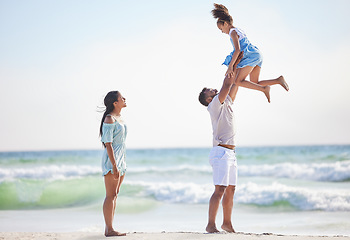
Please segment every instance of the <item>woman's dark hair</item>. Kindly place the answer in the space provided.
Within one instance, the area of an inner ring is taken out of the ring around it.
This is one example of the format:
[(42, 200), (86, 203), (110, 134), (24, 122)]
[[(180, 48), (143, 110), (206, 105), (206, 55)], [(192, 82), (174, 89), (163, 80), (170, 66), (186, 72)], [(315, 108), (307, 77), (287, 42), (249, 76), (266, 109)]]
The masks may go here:
[[(104, 104), (106, 108), (101, 121), (100, 128), (100, 136), (102, 136), (102, 127), (106, 117), (109, 114), (114, 110), (114, 106), (113, 103), (117, 101), (120, 94), (118, 91), (112, 91), (108, 92), (104, 99)], [(103, 146), (105, 147), (105, 145), (103, 142)]]
[(211, 12), (214, 18), (217, 18), (217, 24), (224, 24), (224, 22), (227, 22), (229, 24), (233, 24), (233, 20), (229, 13), (228, 9), (223, 5), (222, 4), (218, 4), (214, 3), (214, 8)]

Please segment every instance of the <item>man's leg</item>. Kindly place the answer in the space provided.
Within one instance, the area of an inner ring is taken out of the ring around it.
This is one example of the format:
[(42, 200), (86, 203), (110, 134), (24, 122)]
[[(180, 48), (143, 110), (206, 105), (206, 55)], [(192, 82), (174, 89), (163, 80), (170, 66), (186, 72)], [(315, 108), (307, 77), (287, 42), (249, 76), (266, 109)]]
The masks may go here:
[(231, 218), (233, 206), (233, 201), (235, 189), (235, 186), (233, 185), (229, 185), (226, 189), (224, 194), (222, 202), (223, 210), (223, 223), (221, 227), (224, 230), (228, 232), (235, 232), (232, 226)]
[(215, 221), (217, 213), (220, 203), (221, 199), (225, 192), (226, 186), (215, 185), (215, 190), (213, 194), (210, 199), (209, 206), (209, 211), (208, 224), (206, 228), (206, 230), (208, 233), (212, 233), (219, 232), (216, 227)]

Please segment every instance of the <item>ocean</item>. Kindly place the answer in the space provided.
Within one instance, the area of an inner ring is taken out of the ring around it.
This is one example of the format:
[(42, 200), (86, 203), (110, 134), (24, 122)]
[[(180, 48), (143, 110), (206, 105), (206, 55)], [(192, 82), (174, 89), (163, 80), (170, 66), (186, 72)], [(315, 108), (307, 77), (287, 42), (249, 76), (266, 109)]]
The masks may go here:
[[(238, 182), (234, 199), (233, 222), (235, 230), (239, 232), (314, 235), (350, 235), (350, 145), (336, 145), (332, 146), (242, 147), (236, 149), (238, 165)], [(105, 192), (100, 163), (103, 150), (85, 150), (77, 151), (0, 152), (0, 231), (19, 231), (24, 232), (44, 231), (48, 232), (89, 231), (103, 232), (104, 226), (102, 207)], [(145, 232), (178, 231), (204, 232), (207, 223), (208, 201), (214, 189), (208, 157), (211, 148), (181, 148), (177, 149), (127, 149), (127, 172), (119, 194), (115, 219), (115, 229), (126, 232)], [(217, 218), (217, 226), (221, 227), (222, 211), (221, 206)]]

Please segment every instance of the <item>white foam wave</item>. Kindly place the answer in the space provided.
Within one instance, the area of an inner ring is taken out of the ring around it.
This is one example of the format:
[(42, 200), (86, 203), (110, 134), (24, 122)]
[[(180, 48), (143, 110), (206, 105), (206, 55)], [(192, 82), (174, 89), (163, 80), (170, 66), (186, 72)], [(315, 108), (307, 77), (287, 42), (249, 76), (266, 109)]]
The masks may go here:
[(77, 166), (79, 165), (50, 165), (46, 166), (40, 166), (29, 168), (0, 168), (0, 182), (5, 180), (10, 181), (16, 179), (39, 179), (58, 180), (62, 180), (70, 178), (85, 176), (97, 174), (101, 174), (101, 168), (97, 167), (85, 165)]
[[(329, 182), (345, 181), (350, 179), (350, 160), (346, 161), (340, 161), (332, 163), (316, 163), (306, 164), (286, 163), (272, 164), (250, 165), (246, 165), (238, 163), (238, 175), (244, 177), (268, 177), (283, 178), (298, 179), (318, 181), (331, 181)], [(202, 165), (198, 166), (192, 165), (185, 165), (166, 167), (153, 167), (155, 166), (132, 168), (128, 169), (128, 173), (148, 173), (152, 172), (159, 173), (180, 173), (186, 171), (198, 172), (208, 174), (212, 172), (211, 166), (207, 165)]]
[(241, 203), (262, 205), (267, 206), (272, 205), (277, 202), (287, 202), (294, 207), (303, 210), (313, 210), (336, 211), (350, 211), (350, 192), (343, 190), (334, 190), (326, 189), (318, 190), (296, 187), (292, 187), (277, 183), (266, 186), (262, 186), (254, 183), (248, 183), (241, 186), (237, 192), (237, 201)]
[(346, 161), (340, 161), (332, 163), (321, 163), (303, 164), (285, 163), (266, 165), (268, 164), (261, 165), (257, 165), (249, 166), (245, 165), (239, 166), (239, 174), (242, 176), (265, 176), (281, 178), (302, 179), (318, 181), (330, 181), (332, 182), (350, 180), (350, 160)]
[(160, 201), (168, 202), (173, 203), (203, 203), (208, 202), (211, 192), (215, 188), (210, 184), (203, 185), (192, 183), (170, 182), (153, 183), (147, 182), (132, 182), (126, 181), (125, 183), (129, 185), (138, 186), (142, 186), (145, 190), (139, 194), (146, 197), (151, 196)]
[(146, 167), (136, 167), (128, 169), (128, 172), (133, 173), (148, 173), (152, 172), (159, 173), (177, 173), (187, 171), (200, 172), (207, 173), (211, 173), (212, 169), (209, 164), (207, 165), (181, 165), (177, 166), (161, 167), (152, 166)]
[[(252, 204), (262, 206), (272, 206), (276, 203), (283, 202), (287, 202), (292, 206), (300, 210), (344, 211), (350, 211), (350, 192), (342, 190), (319, 190), (295, 187), (290, 187), (282, 184), (276, 183), (269, 185), (260, 185), (253, 183), (238, 185), (235, 196), (235, 202), (243, 204)], [(208, 203), (210, 197), (214, 189), (214, 187), (210, 184), (203, 185), (192, 183), (181, 183), (169, 182), (157, 183), (135, 182), (126, 182), (124, 184), (141, 186), (145, 189), (140, 194), (146, 197), (153, 197), (159, 201), (162, 201), (172, 203), (187, 203), (191, 204), (195, 203)]]
[[(250, 165), (238, 164), (238, 173), (240, 177), (269, 177), (280, 178), (299, 179), (317, 181), (326, 181), (333, 182), (350, 180), (350, 160), (346, 161), (340, 161), (332, 163), (319, 163), (303, 164), (289, 163)], [(78, 177), (82, 177), (97, 174), (101, 174), (101, 170), (99, 166), (81, 165), (46, 165), (44, 166), (37, 166), (22, 168), (0, 168), (0, 181), (15, 179), (52, 179), (50, 180)], [(169, 166), (158, 166), (136, 167), (133, 166), (128, 168), (128, 174), (158, 174), (158, 176), (170, 174), (174, 174), (178, 175), (182, 173), (187, 175), (195, 173), (208, 175), (211, 174), (212, 170), (209, 164), (205, 165), (189, 165)]]

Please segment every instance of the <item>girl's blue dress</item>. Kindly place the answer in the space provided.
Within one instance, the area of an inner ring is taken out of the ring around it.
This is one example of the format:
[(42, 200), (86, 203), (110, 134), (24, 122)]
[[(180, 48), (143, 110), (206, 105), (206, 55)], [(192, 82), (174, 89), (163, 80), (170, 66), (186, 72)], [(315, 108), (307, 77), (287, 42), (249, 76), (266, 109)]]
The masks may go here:
[[(239, 37), (239, 42), (241, 51), (245, 52), (244, 53), (243, 57), (237, 66), (237, 68), (243, 68), (247, 66), (251, 66), (253, 67), (257, 66), (261, 67), (263, 59), (261, 53), (257, 47), (251, 44), (245, 34), (241, 29), (237, 28), (232, 28), (229, 33), (230, 37), (232, 31), (236, 31)], [(234, 51), (229, 54), (226, 58), (223, 64), (227, 66), (229, 65), (232, 59), (232, 56), (235, 51), (235, 48)], [(233, 40), (230, 38), (232, 44), (234, 49), (234, 47)]]
[[(117, 121), (111, 124), (103, 123), (102, 130), (102, 134), (101, 141), (104, 143), (111, 142), (113, 150), (118, 171), (120, 172), (120, 176), (124, 175), (126, 171), (126, 165), (125, 158), (126, 152), (125, 141), (127, 133), (127, 128), (125, 124)], [(102, 161), (102, 170), (104, 176), (110, 172), (113, 174), (113, 166), (108, 156), (106, 149), (105, 149), (103, 154)]]

